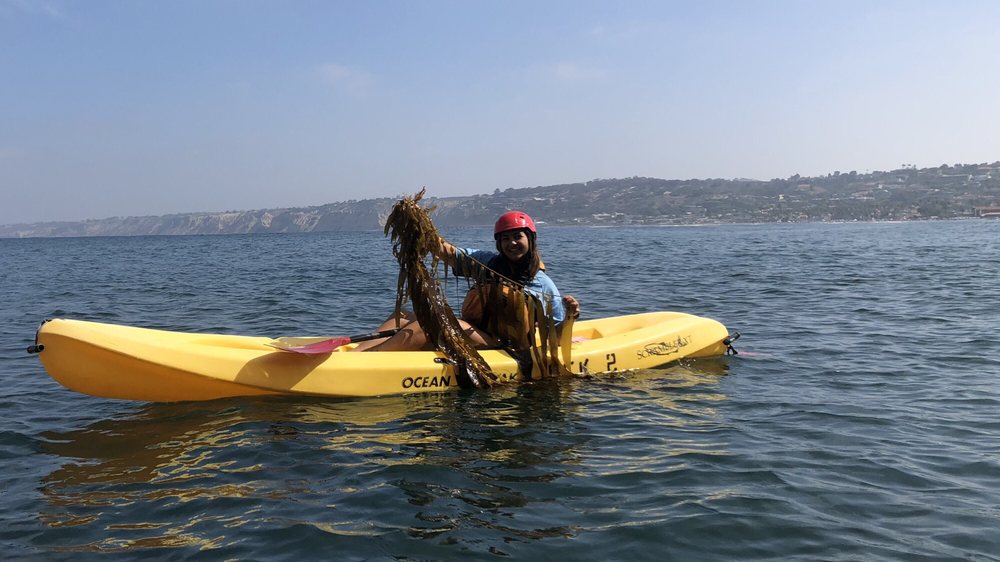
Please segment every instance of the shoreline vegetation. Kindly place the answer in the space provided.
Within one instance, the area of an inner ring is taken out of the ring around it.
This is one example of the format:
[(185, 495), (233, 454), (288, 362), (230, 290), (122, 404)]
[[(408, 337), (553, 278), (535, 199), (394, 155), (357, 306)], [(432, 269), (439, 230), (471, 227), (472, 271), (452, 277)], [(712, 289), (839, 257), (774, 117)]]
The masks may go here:
[[(489, 225), (503, 211), (517, 208), (552, 226), (651, 226), (768, 223), (885, 221), (1000, 217), (1000, 160), (991, 164), (959, 164), (919, 169), (909, 165), (891, 171), (832, 173), (822, 176), (765, 180), (739, 179), (666, 180), (654, 178), (595, 179), (587, 182), (524, 188), (497, 189), (491, 194), (438, 198), (426, 197), (427, 204), (438, 206), (432, 217), (439, 228)], [(398, 197), (346, 201), (310, 207), (240, 211), (210, 212), (6, 225), (0, 225), (1, 238), (276, 233), (381, 230)]]

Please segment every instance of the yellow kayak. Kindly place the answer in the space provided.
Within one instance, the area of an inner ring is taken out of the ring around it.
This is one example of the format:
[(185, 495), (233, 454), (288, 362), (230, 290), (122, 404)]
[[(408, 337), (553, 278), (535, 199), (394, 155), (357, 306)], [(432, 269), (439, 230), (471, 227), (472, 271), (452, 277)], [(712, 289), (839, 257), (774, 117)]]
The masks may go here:
[[(227, 397), (262, 395), (298, 395), (352, 397), (453, 390), (460, 387), (454, 370), (441, 353), (431, 351), (350, 353), (351, 344), (329, 353), (305, 355), (276, 350), (272, 338), (214, 334), (182, 333), (68, 319), (53, 319), (39, 327), (34, 348), (48, 373), (67, 388), (100, 397), (161, 402), (216, 399)], [(728, 349), (729, 335), (725, 327), (715, 320), (677, 312), (654, 312), (575, 322), (573, 329), (570, 370), (574, 373), (593, 374), (656, 367), (682, 359), (723, 355)], [(501, 350), (481, 350), (483, 356), (502, 381), (511, 382), (530, 378), (511, 355)]]

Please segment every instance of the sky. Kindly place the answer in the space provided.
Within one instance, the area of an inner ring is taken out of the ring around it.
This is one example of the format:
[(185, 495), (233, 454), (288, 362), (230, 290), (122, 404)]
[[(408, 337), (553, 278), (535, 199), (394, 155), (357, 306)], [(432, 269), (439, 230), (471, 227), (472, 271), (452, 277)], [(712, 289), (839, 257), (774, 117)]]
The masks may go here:
[(1000, 160), (1000, 2), (893, 0), (592, 1), (498, 0), (313, 1), (213, 0), (0, 0), (0, 224), (304, 206), (413, 193), (425, 185), (430, 196), (470, 195), (507, 189), (625, 177), (765, 179)]

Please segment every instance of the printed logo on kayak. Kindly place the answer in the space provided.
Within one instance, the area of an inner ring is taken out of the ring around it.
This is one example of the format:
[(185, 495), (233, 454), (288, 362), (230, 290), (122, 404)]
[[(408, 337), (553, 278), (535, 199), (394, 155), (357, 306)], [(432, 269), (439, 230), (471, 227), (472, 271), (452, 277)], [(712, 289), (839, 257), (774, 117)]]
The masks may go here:
[(662, 342), (647, 344), (644, 348), (637, 350), (637, 355), (639, 359), (644, 359), (651, 356), (666, 356), (676, 354), (690, 343), (692, 338), (690, 335), (686, 337), (679, 336), (674, 340), (666, 342)]
[(417, 388), (441, 388), (451, 386), (452, 382), (452, 376), (449, 375), (445, 376), (434, 376), (412, 377), (405, 377), (402, 381), (402, 388), (406, 389)]
[(493, 373), (497, 376), (497, 381), (503, 383), (511, 382), (521, 380), (520, 372), (504, 373), (500, 373)]
[[(401, 382), (402, 389), (444, 388), (451, 386), (453, 379), (451, 375), (443, 375), (439, 376), (405, 377)], [(510, 382), (520, 379), (520, 375), (517, 371), (513, 373), (496, 373), (498, 382)]]

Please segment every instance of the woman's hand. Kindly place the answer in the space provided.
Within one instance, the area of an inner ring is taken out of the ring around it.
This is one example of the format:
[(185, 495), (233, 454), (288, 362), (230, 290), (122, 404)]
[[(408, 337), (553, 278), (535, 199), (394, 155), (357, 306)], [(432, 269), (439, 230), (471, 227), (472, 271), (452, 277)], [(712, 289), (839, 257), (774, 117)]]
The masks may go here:
[(441, 238), (441, 242), (439, 247), (435, 254), (438, 258), (445, 262), (449, 267), (454, 267), (455, 263), (456, 247)]
[(573, 297), (569, 295), (562, 296), (564, 306), (566, 310), (567, 315), (575, 318), (579, 316), (581, 311), (580, 303)]

